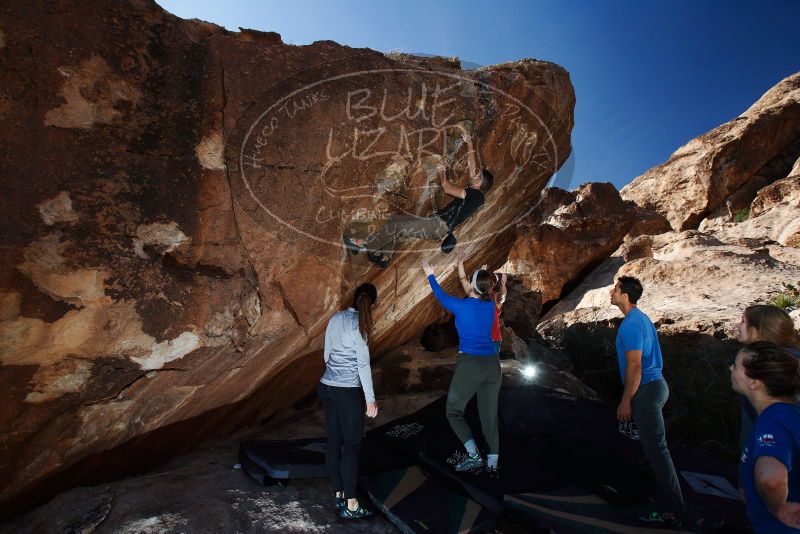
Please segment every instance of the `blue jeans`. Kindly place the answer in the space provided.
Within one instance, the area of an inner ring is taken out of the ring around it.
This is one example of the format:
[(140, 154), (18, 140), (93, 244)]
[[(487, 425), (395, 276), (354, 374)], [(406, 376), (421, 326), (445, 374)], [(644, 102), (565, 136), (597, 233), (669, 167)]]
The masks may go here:
[(669, 511), (680, 515), (685, 512), (685, 506), (677, 474), (667, 447), (664, 421), (662, 411), (669, 395), (669, 390), (666, 382), (661, 378), (640, 386), (632, 399), (632, 416), (638, 431), (644, 452), (659, 487), (659, 493)]

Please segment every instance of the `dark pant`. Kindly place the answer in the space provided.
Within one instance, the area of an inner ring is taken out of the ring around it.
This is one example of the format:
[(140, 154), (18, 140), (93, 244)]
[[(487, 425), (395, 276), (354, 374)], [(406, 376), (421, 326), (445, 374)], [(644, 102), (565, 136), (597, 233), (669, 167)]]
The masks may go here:
[(640, 386), (632, 400), (632, 416), (638, 431), (644, 452), (654, 474), (664, 503), (673, 513), (682, 514), (686, 511), (678, 478), (666, 442), (665, 428), (662, 410), (669, 396), (669, 390), (666, 382), (662, 378)]
[(459, 354), (447, 397), (446, 414), (451, 427), (463, 444), (473, 438), (471, 431), (464, 415), (464, 411), (471, 398), (477, 394), (478, 409), (483, 432), (491, 454), (499, 454), (498, 414), (497, 410), (499, 393), (502, 381), (501, 367), (498, 356), (477, 356), (465, 354)]
[(449, 230), (446, 223), (439, 216), (423, 217), (415, 215), (392, 215), (389, 221), (376, 232), (368, 236), (365, 240), (365, 245), (368, 251), (391, 257), (394, 253), (396, 240), (413, 240), (418, 239), (442, 241), (447, 235)]
[(361, 387), (337, 387), (319, 383), (317, 389), (318, 395), (323, 403), (327, 436), (326, 457), (326, 466), (334, 491), (343, 491), (345, 499), (355, 498), (359, 460), (359, 452), (364, 426), (364, 402)]

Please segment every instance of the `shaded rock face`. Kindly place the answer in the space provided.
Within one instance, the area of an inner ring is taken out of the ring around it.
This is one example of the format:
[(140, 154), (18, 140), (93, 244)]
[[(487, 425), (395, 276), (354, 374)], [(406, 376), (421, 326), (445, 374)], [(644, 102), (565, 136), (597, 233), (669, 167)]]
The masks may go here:
[(523, 275), (509, 275), (507, 281), (507, 299), (502, 308), (501, 317), (502, 322), (507, 325), (524, 338), (529, 338), (535, 334), (535, 327), (541, 314), (542, 306), (542, 298), (541, 291), (530, 288), (529, 280)]
[(771, 210), (773, 210), (783, 205), (790, 205), (796, 207), (800, 204), (800, 168), (797, 173), (788, 177), (760, 190), (751, 205), (750, 212), (750, 217), (757, 217)]
[(529, 290), (540, 292), (542, 304), (558, 299), (565, 285), (605, 258), (617, 248), (636, 221), (639, 209), (634, 203), (623, 201), (611, 183), (590, 183), (570, 192), (553, 189), (544, 191), (539, 207), (518, 226), (516, 239), (509, 253), (506, 270), (516, 275), (523, 287)]
[(647, 236), (648, 247), (638, 245), (637, 254), (629, 254), (624, 245), (620, 252), (626, 256), (611, 256), (543, 317), (537, 328), (544, 339), (572, 354), (575, 375), (611, 401), (617, 401), (621, 389), (614, 340), (622, 315), (617, 308), (610, 306), (610, 292), (618, 276), (631, 275), (641, 280), (645, 290), (638, 306), (656, 323), (664, 357), (664, 372), (671, 389), (672, 425), (685, 438), (700, 443), (710, 440), (735, 444), (738, 430), (738, 406), (730, 389), (728, 368), (736, 351), (736, 330), (744, 308), (751, 304), (766, 303), (783, 289), (783, 283), (793, 283), (800, 274), (800, 257), (797, 250), (776, 244), (751, 243), (746, 241), (728, 242), (715, 236), (694, 231)]
[(750, 207), (745, 221), (719, 224), (710, 233), (721, 240), (735, 244), (741, 243), (758, 244), (778, 244), (796, 249), (800, 247), (800, 174), (779, 180), (759, 190)]
[(420, 341), (422, 345), (427, 351), (436, 352), (449, 348), (458, 346), (459, 340), (458, 333), (455, 327), (454, 315), (450, 317), (446, 322), (429, 325), (423, 332)]
[(673, 229), (678, 231), (697, 228), (703, 218), (721, 206), (727, 211), (747, 206), (758, 189), (779, 178), (785, 177), (800, 152), (800, 73), (788, 77), (767, 92), (752, 106), (740, 116), (691, 141), (672, 154), (669, 160), (638, 177), (621, 191), (622, 197), (664, 215), (669, 221)]
[(734, 222), (751, 215), (750, 210), (751, 204), (762, 189), (768, 186), (777, 180), (793, 175), (792, 168), (793, 164), (800, 153), (800, 138), (798, 138), (751, 177), (727, 198), (724, 203), (710, 213), (700, 224), (698, 228), (703, 231), (712, 231), (721, 227), (728, 223)]
[[(231, 33), (210, 24), (177, 19), (147, 0), (43, 5), (13, 0), (0, 7), (0, 26), (4, 35), (2, 85), (3, 147), (0, 239), (6, 260), (0, 264), (0, 464), (0, 501), (40, 496), (92, 477), (114, 476), (191, 446), (207, 436), (265, 418), (309, 393), (322, 371), (321, 351), (327, 318), (349, 304), (354, 286), (371, 280), (379, 289), (373, 352), (376, 356), (416, 336), (442, 314), (417, 267), (421, 252), (441, 263), (438, 243), (405, 244), (386, 272), (342, 252), (339, 236), (352, 225), (380, 226), (391, 213), (427, 214), (445, 202), (433, 176), (436, 163), (448, 163), (453, 180), (465, 186), (466, 135), (474, 139), (479, 159), (496, 177), (483, 209), (458, 229), (459, 246), (495, 266), (502, 263), (513, 238), (513, 227), (569, 153), (574, 95), (566, 70), (550, 63), (526, 60), (464, 73), (452, 62), (416, 60), (403, 63), (373, 51), (324, 42), (301, 47), (284, 45), (277, 34)], [(443, 286), (455, 293), (456, 276), (448, 270)]]

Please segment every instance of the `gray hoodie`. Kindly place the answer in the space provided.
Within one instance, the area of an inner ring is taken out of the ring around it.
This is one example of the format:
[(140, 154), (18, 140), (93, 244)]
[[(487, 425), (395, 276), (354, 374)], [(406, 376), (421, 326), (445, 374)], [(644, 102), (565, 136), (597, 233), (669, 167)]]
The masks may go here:
[(330, 320), (327, 327), (325, 337), (324, 357), (326, 368), (320, 382), (329, 386), (344, 387), (362, 387), (367, 403), (375, 402), (371, 373), (369, 349), (366, 342), (360, 334), (358, 323), (358, 312), (351, 307), (346, 310), (336, 313)]

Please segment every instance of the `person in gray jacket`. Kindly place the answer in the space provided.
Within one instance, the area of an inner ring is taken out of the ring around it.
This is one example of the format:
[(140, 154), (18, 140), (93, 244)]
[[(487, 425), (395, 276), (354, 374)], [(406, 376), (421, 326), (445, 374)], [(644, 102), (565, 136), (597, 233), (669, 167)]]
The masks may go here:
[(366, 400), (366, 415), (371, 418), (377, 417), (378, 409), (373, 390), (368, 343), (373, 328), (372, 308), (377, 298), (377, 289), (371, 284), (362, 284), (355, 291), (353, 307), (335, 314), (329, 321), (325, 335), (324, 358), (326, 367), (317, 388), (318, 394), (323, 403), (327, 436), (326, 457), (326, 466), (335, 493), (334, 502), (340, 517), (347, 519), (359, 519), (371, 516), (372, 512), (362, 507), (356, 497), (356, 488), (360, 448), (364, 427), (364, 400)]

